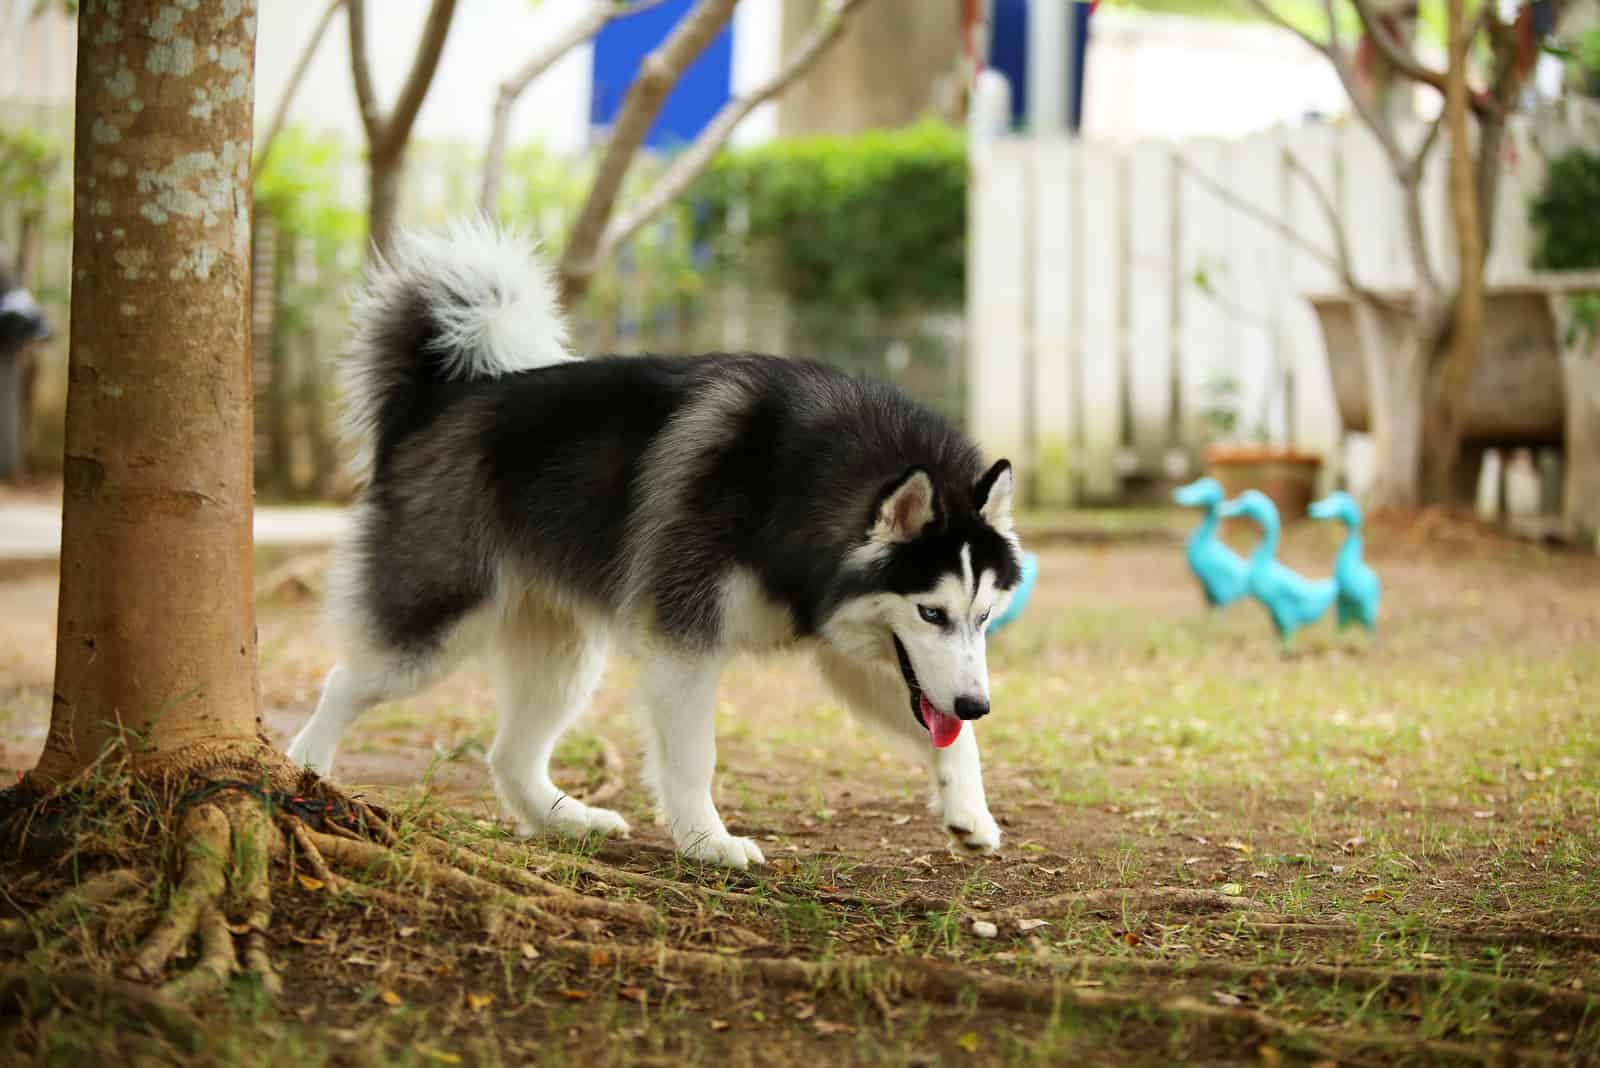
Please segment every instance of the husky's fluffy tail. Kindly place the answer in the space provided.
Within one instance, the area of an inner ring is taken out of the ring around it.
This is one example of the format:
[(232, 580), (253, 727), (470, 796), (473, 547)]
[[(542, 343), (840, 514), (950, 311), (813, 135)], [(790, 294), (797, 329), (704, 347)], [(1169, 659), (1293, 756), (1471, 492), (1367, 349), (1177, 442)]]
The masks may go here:
[(345, 405), (344, 431), (356, 448), (354, 470), (360, 481), (371, 480), (377, 456), (409, 427), (421, 421), (437, 387), (447, 382), (498, 376), (570, 360), (566, 327), (555, 290), (530, 241), (479, 220), (454, 223), (444, 234), (398, 232), (387, 255), (375, 259), (354, 304), (355, 335), (340, 378)]

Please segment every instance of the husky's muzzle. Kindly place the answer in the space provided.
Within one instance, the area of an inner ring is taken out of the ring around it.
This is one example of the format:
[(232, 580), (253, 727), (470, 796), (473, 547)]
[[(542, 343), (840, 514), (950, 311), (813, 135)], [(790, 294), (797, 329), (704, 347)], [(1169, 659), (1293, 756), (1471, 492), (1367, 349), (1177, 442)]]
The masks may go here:
[(957, 715), (952, 715), (937, 708), (927, 697), (921, 688), (907, 652), (899, 637), (894, 635), (894, 645), (902, 676), (907, 686), (912, 714), (919, 724), (929, 732), (930, 739), (935, 748), (945, 748), (954, 743), (961, 731), (963, 720), (977, 718), (987, 713), (989, 707), (985, 703), (980, 711), (970, 707), (963, 708), (964, 700), (958, 702)]

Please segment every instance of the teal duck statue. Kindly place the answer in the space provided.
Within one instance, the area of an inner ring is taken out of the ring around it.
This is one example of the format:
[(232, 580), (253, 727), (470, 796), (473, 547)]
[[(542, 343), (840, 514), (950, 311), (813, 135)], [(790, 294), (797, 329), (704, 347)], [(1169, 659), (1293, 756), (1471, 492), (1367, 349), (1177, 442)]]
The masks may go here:
[(1191, 533), (1186, 543), (1186, 555), (1189, 566), (1199, 583), (1207, 603), (1215, 610), (1224, 607), (1248, 593), (1248, 564), (1219, 539), (1220, 509), (1226, 496), (1221, 484), (1214, 478), (1205, 477), (1174, 490), (1174, 501), (1185, 507), (1205, 509), (1201, 524)]
[(1342, 490), (1314, 503), (1309, 510), (1310, 517), (1320, 520), (1337, 520), (1344, 523), (1349, 531), (1336, 559), (1333, 576), (1337, 590), (1337, 621), (1340, 629), (1357, 622), (1370, 631), (1376, 628), (1382, 586), (1376, 573), (1363, 559), (1362, 512), (1354, 498)]
[(1005, 610), (999, 615), (991, 618), (986, 629), (986, 635), (991, 636), (1018, 617), (1030, 598), (1038, 577), (1038, 558), (1032, 553), (1025, 553), (1022, 558), (1020, 567), (1021, 577)]
[(1276, 560), (1280, 534), (1280, 521), (1276, 507), (1266, 495), (1256, 490), (1247, 490), (1236, 498), (1223, 504), (1219, 511), (1222, 517), (1243, 516), (1256, 522), (1262, 528), (1262, 538), (1249, 558), (1248, 591), (1266, 608), (1286, 650), (1292, 647), (1294, 634), (1299, 629), (1314, 622), (1324, 614), (1336, 598), (1337, 586), (1333, 578), (1311, 581)]

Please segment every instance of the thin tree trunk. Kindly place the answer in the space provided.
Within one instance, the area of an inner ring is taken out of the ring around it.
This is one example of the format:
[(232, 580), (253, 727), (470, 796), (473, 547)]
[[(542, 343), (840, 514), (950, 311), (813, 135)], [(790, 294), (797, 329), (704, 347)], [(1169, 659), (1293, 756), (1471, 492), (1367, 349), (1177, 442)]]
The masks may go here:
[[(17, 357), (17, 430), (20, 450), (16, 475), (20, 477), (26, 473), (28, 452), (31, 444), (35, 410), (35, 393), (40, 367), (40, 353), (38, 344), (24, 344)], [(36, 275), (35, 264), (39, 256), (44, 218), (41, 210), (30, 210), (22, 213), (19, 223), (15, 268), (18, 284), (31, 289), (36, 294), (40, 291), (40, 282)], [(53, 332), (60, 324), (52, 324)]]
[(1566, 396), (1564, 511), (1570, 537), (1600, 553), (1600, 346), (1591, 341), (1587, 352), (1579, 348), (1562, 355)]
[(22, 475), (24, 439), (23, 432), (24, 421), (22, 396), (24, 345), (19, 345), (11, 352), (5, 344), (0, 344), (0, 482), (16, 479)]
[[(1479, 198), (1478, 171), (1471, 141), (1466, 70), (1474, 26), (1467, 21), (1464, 0), (1446, 0), (1449, 45), (1443, 113), (1449, 142), (1448, 194), (1457, 250), (1457, 280), (1449, 332), (1437, 350), (1429, 355), (1428, 393), (1423, 409), (1422, 493), (1424, 502), (1446, 504), (1451, 501), (1456, 481), (1455, 472), (1481, 343), (1485, 248)], [(1498, 162), (1489, 158), (1490, 168)]]
[[(1430, 331), (1423, 314), (1416, 314), (1398, 331), (1385, 331), (1383, 316), (1388, 314), (1369, 299), (1359, 298), (1353, 303), (1358, 340), (1366, 378), (1375, 472), (1369, 503), (1374, 510), (1410, 509), (1418, 502), (1427, 349), (1431, 346)], [(1390, 338), (1394, 332), (1400, 335), (1392, 346)]]
[(369, 248), (372, 253), (380, 256), (388, 250), (399, 213), (404, 167), (404, 145), (392, 153), (372, 153), (369, 163)]
[(359, 111), (369, 144), (369, 253), (380, 256), (386, 252), (398, 217), (400, 188), (406, 148), (416, 118), (436, 72), (453, 19), (457, 0), (433, 0), (412, 65), (392, 111), (385, 116), (377, 99), (367, 54), (365, 0), (346, 0), (352, 75)]
[(114, 743), (125, 742), (135, 763), (174, 767), (234, 748), (254, 748), (258, 734), (252, 542), (251, 385), (249, 335), (251, 144), (256, 3), (210, 4), (200, 10), (159, 0), (85, 3), (79, 15), (72, 314), (64, 478), (64, 516), (54, 698), (47, 745), (30, 778), (44, 788), (84, 771)]
[(301, 399), (312, 464), (312, 477), (309, 488), (311, 493), (319, 499), (325, 499), (333, 493), (338, 469), (338, 453), (327, 419), (328, 399), (322, 364), (322, 355), (316, 344), (314, 331), (306, 330), (299, 333), (298, 341), (304, 375)]

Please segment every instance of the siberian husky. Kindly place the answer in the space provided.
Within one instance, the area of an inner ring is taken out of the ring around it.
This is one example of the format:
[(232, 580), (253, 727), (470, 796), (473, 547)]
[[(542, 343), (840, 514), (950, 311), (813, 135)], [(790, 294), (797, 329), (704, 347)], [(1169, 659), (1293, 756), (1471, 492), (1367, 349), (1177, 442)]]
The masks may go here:
[(1019, 583), (1020, 550), (1012, 519), (1013, 471), (1005, 459), (984, 467), (978, 449), (943, 419), (889, 386), (800, 360), (748, 355), (573, 358), (554, 291), (527, 242), (478, 222), (437, 234), (406, 233), (370, 271), (355, 308), (356, 333), (343, 380), (361, 485), (351, 535), (334, 562), (328, 599), (338, 653), (315, 712), (288, 748), (294, 761), (327, 774), (341, 736), (365, 708), (420, 692), (477, 650), (488, 653), (498, 687), (499, 723), (488, 761), (501, 807), (523, 833), (627, 834), (622, 816), (568, 797), (548, 775), (557, 739), (587, 707), (613, 639), (641, 662), (636, 704), (646, 743), (646, 774), (679, 852), (735, 869), (764, 862), (756, 842), (729, 834), (713, 802), (715, 692), (723, 665), (736, 654), (809, 646), (824, 678), (859, 716), (918, 747), (931, 772), (934, 811), (961, 846), (979, 853), (998, 849), (1001, 835), (986, 802), (974, 724), (991, 711), (984, 628)]

